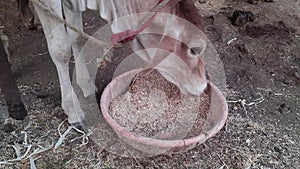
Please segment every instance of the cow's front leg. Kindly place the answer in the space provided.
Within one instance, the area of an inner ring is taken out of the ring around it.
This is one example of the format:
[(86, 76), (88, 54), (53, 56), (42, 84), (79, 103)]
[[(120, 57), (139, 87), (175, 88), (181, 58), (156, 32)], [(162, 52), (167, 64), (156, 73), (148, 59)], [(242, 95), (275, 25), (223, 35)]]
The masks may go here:
[[(67, 27), (67, 31), (68, 37), (71, 43), (75, 64), (76, 81), (78, 85), (81, 89), (85, 97), (96, 94), (95, 93), (96, 89), (94, 82), (94, 81), (91, 77), (87, 67), (85, 57), (86, 53), (82, 53), (82, 49), (86, 40), (78, 33), (74, 31)], [(64, 3), (63, 8), (65, 16), (66, 21), (69, 23), (78, 30), (83, 31), (82, 14), (82, 12), (77, 9), (73, 9), (76, 7), (74, 4), (72, 9), (70, 9), (70, 7)]]
[[(62, 107), (67, 115), (68, 115), (68, 119), (69, 123), (77, 123), (82, 121), (84, 117), (84, 114), (81, 108), (77, 97), (72, 86), (69, 74), (69, 63), (71, 56), (71, 47), (65, 28), (65, 26), (49, 15), (45, 10), (40, 8), (39, 6), (35, 6), (35, 8), (42, 24), (46, 38), (50, 55), (57, 69), (61, 90), (62, 103)], [(59, 16), (62, 17), (62, 12), (61, 1), (57, 0), (58, 1), (46, 1), (46, 0), (42, 2)]]

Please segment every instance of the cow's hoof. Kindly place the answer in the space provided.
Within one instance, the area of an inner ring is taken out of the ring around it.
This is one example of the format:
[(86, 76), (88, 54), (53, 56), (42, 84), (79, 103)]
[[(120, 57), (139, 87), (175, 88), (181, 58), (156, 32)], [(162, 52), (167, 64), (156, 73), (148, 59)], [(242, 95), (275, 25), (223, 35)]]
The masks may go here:
[(10, 117), (16, 120), (24, 120), (24, 119), (27, 115), (28, 113), (23, 103), (19, 103), (15, 104), (8, 104), (7, 107), (8, 105), (8, 110)]
[(79, 122), (75, 122), (77, 123), (71, 123), (71, 125), (78, 129), (82, 131), (84, 131), (82, 124)]

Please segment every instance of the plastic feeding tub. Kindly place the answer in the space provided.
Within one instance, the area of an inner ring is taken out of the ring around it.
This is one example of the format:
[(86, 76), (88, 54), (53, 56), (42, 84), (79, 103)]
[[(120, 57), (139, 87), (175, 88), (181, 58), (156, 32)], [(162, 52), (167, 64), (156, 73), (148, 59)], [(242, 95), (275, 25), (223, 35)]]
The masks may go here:
[[(144, 136), (134, 131), (130, 130), (125, 126), (118, 123), (115, 119), (110, 112), (110, 105), (113, 100), (120, 96), (125, 94), (132, 83), (132, 81), (140, 71), (144, 69), (136, 69), (125, 73), (113, 79), (109, 85), (107, 86), (102, 94), (100, 104), (102, 113), (104, 118), (110, 127), (111, 127), (121, 140), (135, 149), (144, 153), (152, 155), (165, 154), (171, 154), (180, 153), (184, 152), (193, 148), (198, 144), (204, 143), (208, 139), (215, 135), (224, 125), (228, 114), (228, 106), (225, 98), (219, 89), (215, 85), (208, 81), (208, 86), (210, 87), (208, 109), (206, 114), (205, 120), (201, 128), (201, 132), (199, 133), (196, 132), (185, 137), (176, 138), (172, 137), (163, 137), (165, 138), (156, 137)], [(191, 133), (193, 133), (192, 126), (191, 129)]]

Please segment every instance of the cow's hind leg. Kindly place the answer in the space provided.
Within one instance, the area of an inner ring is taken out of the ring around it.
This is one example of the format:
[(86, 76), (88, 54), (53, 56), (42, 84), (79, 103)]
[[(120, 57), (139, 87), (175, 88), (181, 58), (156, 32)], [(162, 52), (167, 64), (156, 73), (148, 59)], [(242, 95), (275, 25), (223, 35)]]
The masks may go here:
[[(46, 12), (38, 6), (35, 6), (35, 8), (39, 17), (44, 30), (48, 46), (48, 50), (57, 69), (61, 90), (62, 103), (62, 107), (67, 115), (68, 115), (68, 119), (69, 123), (77, 123), (82, 121), (84, 117), (84, 114), (81, 108), (77, 97), (73, 89), (70, 78), (69, 73), (69, 63), (71, 56), (71, 46), (69, 42), (65, 27), (64, 25), (60, 23), (52, 17)], [(52, 1), (44, 0), (43, 3), (47, 6), (59, 16), (62, 17), (62, 10), (61, 1), (59, 0)]]
[(17, 0), (18, 7), (21, 14), (21, 16), (23, 23), (26, 28), (33, 29), (34, 27), (34, 15), (31, 10), (29, 6), (29, 0)]

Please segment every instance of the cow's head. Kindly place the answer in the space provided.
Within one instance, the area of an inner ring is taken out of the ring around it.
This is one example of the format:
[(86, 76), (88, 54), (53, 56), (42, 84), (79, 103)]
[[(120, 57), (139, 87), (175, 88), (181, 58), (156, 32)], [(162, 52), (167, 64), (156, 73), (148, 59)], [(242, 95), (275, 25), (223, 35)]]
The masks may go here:
[(179, 87), (180, 91), (184, 94), (200, 95), (206, 88), (207, 84), (205, 73), (205, 65), (202, 56), (204, 52), (206, 45), (205, 40), (198, 35), (187, 35), (183, 33), (181, 38), (185, 38), (189, 39), (189, 43), (184, 43), (184, 42), (172, 37), (168, 36), (164, 36), (152, 34), (147, 34), (138, 36), (134, 42), (134, 49), (139, 49), (143, 47), (143, 52), (139, 51), (139, 55), (148, 63), (147, 67), (156, 69), (169, 81)]
[[(135, 52), (137, 52), (140, 57), (147, 62), (149, 68), (156, 68), (165, 78), (179, 87), (182, 93), (187, 93), (195, 95), (198, 95), (202, 93), (206, 87), (207, 83), (206, 81), (203, 54), (206, 47), (206, 38), (200, 29), (201, 27), (200, 17), (196, 8), (192, 0), (172, 0), (159, 11), (143, 31), (139, 33), (133, 41), (132, 47)], [(133, 15), (116, 20), (112, 27), (113, 32), (116, 33), (129, 29), (136, 30), (140, 29), (141, 24), (145, 22), (150, 10), (158, 3), (154, 1), (148, 1), (141, 6), (137, 5), (131, 4), (132, 11), (145, 12)], [(121, 13), (126, 14), (127, 8), (122, 10), (117, 10)]]
[[(161, 74), (169, 81), (177, 85), (180, 89), (182, 93), (188, 93), (194, 95), (198, 95), (203, 92), (207, 85), (205, 73), (205, 67), (203, 55), (206, 48), (206, 37), (200, 29), (195, 24), (175, 15), (169, 14), (163, 14), (159, 13), (155, 18), (149, 27), (139, 34), (133, 42), (133, 49), (139, 52), (139, 55), (148, 63), (148, 67), (158, 69)], [(140, 52), (142, 49), (145, 52)]]

